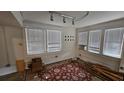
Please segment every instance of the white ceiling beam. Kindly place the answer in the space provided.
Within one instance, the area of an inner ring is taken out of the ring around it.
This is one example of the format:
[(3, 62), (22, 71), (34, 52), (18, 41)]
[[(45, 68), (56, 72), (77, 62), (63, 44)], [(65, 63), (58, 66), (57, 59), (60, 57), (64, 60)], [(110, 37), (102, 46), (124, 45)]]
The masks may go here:
[(20, 26), (24, 27), (23, 26), (23, 18), (20, 12), (18, 11), (11, 11), (11, 12), (17, 20), (19, 22)]

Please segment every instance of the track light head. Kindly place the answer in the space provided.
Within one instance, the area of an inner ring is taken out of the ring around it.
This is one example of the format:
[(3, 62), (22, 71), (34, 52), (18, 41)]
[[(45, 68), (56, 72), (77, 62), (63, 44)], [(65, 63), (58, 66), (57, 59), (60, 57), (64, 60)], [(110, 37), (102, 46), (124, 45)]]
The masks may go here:
[(73, 18), (72, 21), (72, 25), (76, 24), (75, 23)]
[(64, 16), (63, 19), (63, 23), (66, 23), (66, 20)]
[(53, 13), (51, 13), (50, 18), (51, 21), (54, 21), (53, 17)]

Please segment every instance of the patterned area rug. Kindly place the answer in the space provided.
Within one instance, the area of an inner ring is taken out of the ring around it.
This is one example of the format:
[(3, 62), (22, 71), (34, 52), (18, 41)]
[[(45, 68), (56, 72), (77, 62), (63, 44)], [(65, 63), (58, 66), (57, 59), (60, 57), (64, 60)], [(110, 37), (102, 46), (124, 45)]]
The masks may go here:
[[(88, 72), (86, 71), (85, 66), (85, 65), (79, 62), (70, 60), (66, 60), (64, 61), (63, 61), (47, 65), (46, 66), (45, 68), (47, 68), (43, 71), (44, 72), (39, 75), (41, 76), (35, 76), (32, 78), (31, 79), (32, 73), (31, 75), (30, 70), (27, 70), (25, 74), (26, 75), (25, 79), (22, 80), (31, 81), (88, 81), (93, 80), (93, 76)], [(8, 75), (2, 76), (0, 76), (0, 81), (22, 81), (19, 76), (18, 73), (13, 73)]]
[(42, 74), (40, 78), (41, 78), (42, 81), (47, 81), (45, 80), (52, 81), (88, 81), (92, 80), (91, 75), (91, 74), (86, 71), (84, 65), (80, 63), (76, 62), (62, 62), (64, 63), (59, 63), (47, 66), (46, 69), (46, 71)]

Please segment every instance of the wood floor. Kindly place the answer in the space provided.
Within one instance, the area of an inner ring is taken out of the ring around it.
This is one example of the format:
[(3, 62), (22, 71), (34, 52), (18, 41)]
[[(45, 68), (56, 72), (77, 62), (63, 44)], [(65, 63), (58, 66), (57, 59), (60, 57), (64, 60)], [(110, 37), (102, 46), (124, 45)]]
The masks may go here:
[[(70, 63), (70, 59), (68, 63), (68, 60), (55, 63), (47, 65), (46, 66), (47, 70), (45, 70), (45, 71), (40, 77), (34, 76), (36, 77), (31, 78), (32, 76), (29, 69), (25, 71), (25, 75), (24, 79), (19, 78), (19, 77), (18, 73), (14, 73), (2, 76), (0, 76), (0, 81), (21, 81), (23, 80), (30, 81), (34, 80), (33, 81), (37, 80), (40, 81), (47, 81), (47, 80), (51, 81), (55, 81), (59, 80), (64, 81), (64, 80), (68, 81), (72, 80), (70, 81), (79, 81), (77, 80), (81, 81), (85, 80), (100, 81), (122, 81), (123, 79), (123, 75), (124, 74), (113, 71), (110, 69), (106, 67), (96, 64), (94, 64), (82, 61), (83, 60), (77, 59), (79, 60), (71, 61)], [(85, 77), (87, 77), (87, 73), (88, 73), (90, 77), (91, 76), (88, 80), (88, 78)], [(80, 72), (82, 71), (80, 70), (85, 71), (84, 73)], [(77, 72), (76, 70), (77, 68)], [(81, 66), (83, 67), (80, 67)]]

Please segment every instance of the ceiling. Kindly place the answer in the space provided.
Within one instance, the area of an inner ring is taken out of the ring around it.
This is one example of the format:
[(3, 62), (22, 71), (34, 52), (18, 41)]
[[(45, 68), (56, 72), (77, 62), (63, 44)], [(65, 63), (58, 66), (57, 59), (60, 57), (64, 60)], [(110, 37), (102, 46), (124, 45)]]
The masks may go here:
[[(77, 27), (75, 28), (84, 27), (90, 25), (96, 24), (104, 22), (113, 20), (117, 19), (122, 18), (124, 17), (124, 12), (122, 11), (90, 11), (88, 16), (87, 16), (81, 20), (80, 21), (76, 21), (74, 26), (72, 24), (72, 20), (70, 19), (66, 19), (66, 23), (63, 23), (63, 18), (57, 15), (54, 15), (53, 17), (54, 21), (50, 21), (50, 13), (47, 11), (23, 11), (25, 12), (21, 12), (23, 16), (23, 19), (26, 20), (40, 23), (51, 24), (61, 26), (68, 27)], [(73, 17), (79, 18), (86, 14), (86, 11), (56, 11), (63, 14), (72, 16)]]
[(4, 25), (13, 26), (20, 26), (20, 25), (17, 21), (16, 19), (11, 12), (7, 11), (0, 11), (0, 25)]

